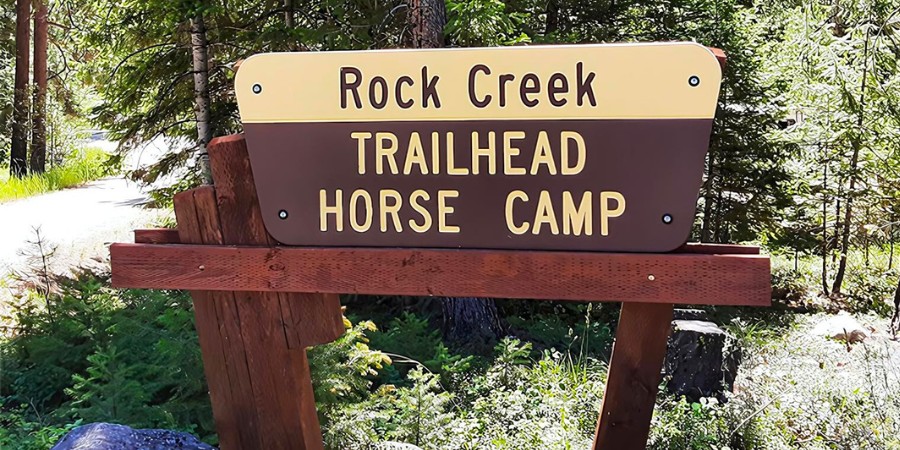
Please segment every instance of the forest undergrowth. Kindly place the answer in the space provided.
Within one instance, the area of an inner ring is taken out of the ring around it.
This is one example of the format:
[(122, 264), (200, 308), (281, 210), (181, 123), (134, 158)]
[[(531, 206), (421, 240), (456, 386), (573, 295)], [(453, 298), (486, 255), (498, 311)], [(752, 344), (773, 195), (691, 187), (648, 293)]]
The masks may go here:
[[(332, 450), (370, 449), (380, 442), (406, 442), (424, 449), (586, 449), (593, 437), (615, 325), (616, 305), (506, 301), (499, 303), (508, 323), (508, 337), (499, 342), (491, 354), (475, 355), (445, 346), (427, 300), (347, 299), (347, 333), (334, 343), (310, 349), (315, 390), (326, 442)], [(216, 440), (193, 321), (190, 297), (182, 291), (111, 290), (106, 275), (86, 272), (59, 281), (49, 298), (36, 292), (15, 311), (16, 330), (0, 341), (0, 449), (45, 449), (76, 425), (99, 421), (120, 423), (141, 428), (167, 428), (190, 432), (215, 445)], [(857, 318), (876, 331), (868, 341), (852, 346), (810, 335), (810, 328), (829, 314), (780, 301), (771, 309), (718, 308), (708, 311), (715, 320), (725, 325), (745, 354), (735, 389), (724, 404), (712, 398), (693, 402), (661, 393), (653, 421), (650, 449), (900, 449), (900, 344), (891, 338), (882, 310), (857, 311)], [(407, 312), (385, 312), (383, 305), (394, 302)]]

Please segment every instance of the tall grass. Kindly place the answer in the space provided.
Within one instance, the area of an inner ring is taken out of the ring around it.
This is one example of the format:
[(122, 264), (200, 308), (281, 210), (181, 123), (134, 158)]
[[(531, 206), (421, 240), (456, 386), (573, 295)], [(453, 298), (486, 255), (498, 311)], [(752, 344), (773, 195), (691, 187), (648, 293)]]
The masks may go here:
[(98, 148), (88, 148), (76, 152), (62, 165), (53, 168), (42, 174), (33, 174), (20, 179), (9, 177), (7, 171), (3, 171), (0, 175), (0, 203), (76, 186), (101, 178), (109, 172), (105, 164), (109, 156)]

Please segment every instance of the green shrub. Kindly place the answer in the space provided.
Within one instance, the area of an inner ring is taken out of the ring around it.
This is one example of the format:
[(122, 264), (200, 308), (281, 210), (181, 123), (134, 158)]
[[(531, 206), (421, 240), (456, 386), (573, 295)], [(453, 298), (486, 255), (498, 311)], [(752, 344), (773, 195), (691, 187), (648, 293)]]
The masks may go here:
[(893, 312), (893, 306), (890, 302), (897, 288), (897, 283), (900, 278), (900, 269), (886, 270), (871, 267), (858, 269), (847, 277), (843, 291), (845, 296), (849, 299), (849, 308), (852, 312), (861, 313), (872, 312), (888, 318)]
[(444, 382), (452, 384), (456, 382), (455, 374), (459, 374), (469, 371), (477, 362), (476, 357), (453, 354), (444, 344), (439, 330), (432, 329), (427, 320), (409, 312), (405, 312), (391, 321), (384, 332), (376, 331), (370, 334), (373, 346), (387, 353), (393, 360), (395, 364), (384, 368), (379, 381), (384, 384), (405, 384), (410, 381), (406, 377), (409, 371), (423, 365), (428, 371), (441, 375)]
[(325, 438), (330, 448), (345, 450), (373, 448), (374, 442), (401, 441), (415, 444), (424, 449), (517, 449), (530, 448), (553, 449), (586, 448), (592, 439), (603, 385), (602, 379), (606, 366), (594, 361), (576, 365), (567, 355), (546, 352), (537, 360), (533, 359), (531, 344), (505, 339), (497, 346), (494, 363), (482, 372), (473, 374), (449, 393), (437, 376), (420, 367), (409, 372), (409, 386), (384, 385), (362, 402), (333, 409), (325, 423)]
[(23, 178), (7, 178), (0, 181), (0, 202), (9, 201), (76, 186), (95, 180), (114, 172), (116, 170), (106, 164), (110, 157), (100, 149), (90, 148), (73, 153), (62, 165), (51, 168), (46, 173), (29, 175)]
[(48, 308), (27, 304), (15, 314), (20, 328), (16, 336), (0, 343), (0, 365), (4, 367), (1, 394), (4, 414), (19, 410), (19, 417), (3, 416), (4, 426), (10, 425), (7, 421), (39, 422), (48, 427), (63, 427), (78, 420), (115, 422), (141, 428), (154, 427), (191, 431), (214, 442), (214, 428), (193, 321), (190, 298), (184, 293), (169, 291), (118, 291), (107, 288), (105, 279), (86, 275), (74, 281), (62, 284), (62, 294), (51, 296)]

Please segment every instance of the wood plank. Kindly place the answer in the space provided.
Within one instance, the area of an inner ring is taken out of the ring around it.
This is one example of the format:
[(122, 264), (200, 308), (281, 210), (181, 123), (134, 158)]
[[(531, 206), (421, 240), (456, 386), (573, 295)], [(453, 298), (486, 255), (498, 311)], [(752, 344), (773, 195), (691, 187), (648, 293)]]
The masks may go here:
[[(262, 443), (257, 428), (258, 419), (253, 404), (253, 399), (244, 345), (239, 330), (239, 323), (234, 323), (234, 295), (230, 292), (192, 291), (195, 320), (216, 427), (222, 449), (259, 448)], [(179, 241), (204, 244), (221, 244), (221, 235), (215, 210), (216, 206), (213, 188), (206, 186), (177, 194), (174, 199), (174, 207), (178, 223)]]
[(646, 445), (666, 351), (667, 339), (670, 332), (673, 310), (673, 304), (632, 304), (623, 304), (612, 354), (607, 381), (593, 448), (597, 450), (644, 450)]
[[(333, 302), (313, 304), (307, 313), (311, 321), (330, 323), (338, 322), (341, 327), (326, 336), (310, 334), (324, 329), (303, 329), (294, 318), (291, 304), (307, 298), (300, 293), (244, 292), (234, 292), (239, 322), (252, 382), (251, 386), (255, 408), (260, 417), (258, 427), (264, 444), (258, 448), (320, 450), (323, 446), (305, 348), (308, 342), (326, 342), (339, 336), (344, 331), (339, 301), (336, 296), (330, 296)], [(274, 243), (266, 232), (259, 209), (245, 145), (242, 139), (217, 141), (210, 144), (210, 160), (213, 177), (216, 181), (216, 196), (223, 240), (231, 244), (252, 245), (273, 245)]]
[[(220, 214), (227, 241), (232, 244), (273, 246), (277, 244), (266, 231), (259, 206), (246, 145), (242, 135), (234, 135), (214, 139), (209, 145), (213, 177), (216, 181)], [(343, 334), (344, 328), (339, 295), (308, 293), (283, 293), (277, 294), (278, 305), (281, 310), (283, 330), (290, 348), (301, 348), (331, 342)]]
[(724, 71), (727, 65), (727, 56), (724, 50), (718, 48), (712, 47), (708, 47), (712, 52), (717, 59), (722, 70)]
[(181, 243), (177, 229), (159, 228), (154, 229), (142, 229), (134, 230), (134, 243), (157, 244), (162, 244)]
[[(682, 253), (697, 254), (761, 254), (760, 247), (749, 245), (725, 244), (695, 243), (686, 243), (685, 245), (670, 253), (680, 254)], [(135, 235), (135, 243), (176, 244), (180, 243), (176, 230), (168, 229), (140, 229), (134, 231)]]
[(666, 302), (684, 304), (769, 306), (771, 298), (770, 258), (763, 255), (645, 254), (455, 250), (351, 248), (308, 248), (114, 244), (111, 248), (114, 286), (141, 288), (346, 293), (360, 294), (514, 298), (557, 300), (645, 302)]
[(724, 254), (722, 255), (730, 254), (734, 255), (737, 254), (756, 255), (761, 254), (760, 247), (747, 245), (725, 244), (695, 243), (688, 243), (671, 253), (682, 254)]

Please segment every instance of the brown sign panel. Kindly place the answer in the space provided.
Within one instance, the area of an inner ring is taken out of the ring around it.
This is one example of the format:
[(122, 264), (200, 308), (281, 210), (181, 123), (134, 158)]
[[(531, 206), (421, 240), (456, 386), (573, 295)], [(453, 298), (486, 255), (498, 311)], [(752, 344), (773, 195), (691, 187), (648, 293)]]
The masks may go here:
[(685, 243), (692, 226), (721, 75), (717, 59), (708, 49), (693, 43), (614, 45), (437, 50), (264, 54), (246, 60), (235, 83), (265, 227), (274, 238), (287, 245), (537, 249), (614, 251), (670, 251)]

